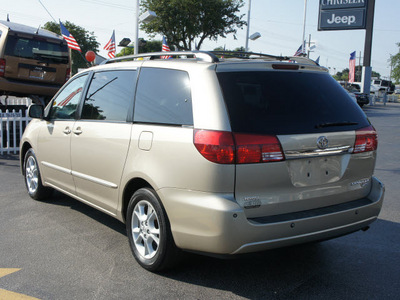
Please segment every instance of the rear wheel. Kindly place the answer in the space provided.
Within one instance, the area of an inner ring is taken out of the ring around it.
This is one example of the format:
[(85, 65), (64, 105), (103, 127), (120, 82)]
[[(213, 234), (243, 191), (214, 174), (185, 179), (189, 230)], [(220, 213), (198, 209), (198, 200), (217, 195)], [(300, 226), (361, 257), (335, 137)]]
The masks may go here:
[(52, 192), (52, 189), (44, 186), (42, 184), (38, 163), (33, 149), (29, 149), (25, 155), (24, 162), (24, 171), (25, 183), (30, 197), (36, 200), (42, 200), (48, 198)]
[(164, 209), (154, 190), (147, 188), (142, 188), (135, 192), (130, 201), (128, 206), (126, 223), (127, 233), (132, 251), (135, 258), (142, 267), (150, 271), (159, 271), (171, 266), (177, 261), (178, 255), (178, 251), (174, 243), (170, 229), (169, 222)]

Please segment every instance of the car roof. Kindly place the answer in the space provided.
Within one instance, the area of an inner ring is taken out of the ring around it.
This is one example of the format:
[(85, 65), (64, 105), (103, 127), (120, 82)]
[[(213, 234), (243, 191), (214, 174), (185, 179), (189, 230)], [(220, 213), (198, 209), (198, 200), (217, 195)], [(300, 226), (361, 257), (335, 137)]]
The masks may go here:
[(38, 28), (36, 28), (22, 24), (16, 23), (0, 20), (0, 24), (12, 31), (14, 32), (25, 33), (35, 35), (40, 35), (40, 36), (49, 38), (58, 39), (62, 40), (62, 37), (59, 35), (44, 29)]
[[(145, 53), (134, 55), (119, 57), (105, 61), (101, 65), (91, 68), (91, 70), (98, 71), (116, 69), (126, 69), (142, 67), (154, 67), (185, 70), (213, 69), (219, 72), (229, 71), (274, 70), (278, 71), (287, 70), (318, 71), (327, 72), (326, 68), (320, 66), (310, 59), (303, 57), (288, 57), (276, 56), (265, 54), (246, 52), (234, 52), (228, 51), (224, 52), (220, 51), (176, 51), (174, 52), (165, 52)], [(175, 58), (172, 59), (161, 59), (160, 57), (167, 55)], [(226, 52), (229, 55), (225, 56)]]

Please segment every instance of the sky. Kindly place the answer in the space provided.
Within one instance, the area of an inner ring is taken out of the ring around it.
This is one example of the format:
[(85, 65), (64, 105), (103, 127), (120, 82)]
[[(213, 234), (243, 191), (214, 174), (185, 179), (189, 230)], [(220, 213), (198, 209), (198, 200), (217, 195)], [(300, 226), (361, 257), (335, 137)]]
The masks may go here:
[[(46, 7), (55, 20), (69, 21), (84, 28), (95, 35), (100, 45), (100, 55), (107, 57), (107, 53), (103, 48), (110, 38), (113, 30), (115, 30), (117, 45), (124, 36), (133, 40), (135, 25), (135, 0), (0, 0), (0, 19), (5, 21), (9, 13), (10, 21), (36, 27), (42, 26), (48, 21), (53, 20), (41, 4)], [(304, 8), (305, 0), (252, 0), (251, 4), (249, 29), (250, 35), (256, 32), (260, 33), (261, 37), (254, 41), (249, 40), (249, 51), (265, 53), (275, 55), (293, 55), (302, 43), (304, 18)], [(361, 64), (364, 50), (365, 30), (325, 31), (317, 31), (318, 23), (319, 0), (307, 0), (305, 33), (307, 42), (311, 34), (311, 40), (316, 46), (310, 57), (315, 60), (320, 56), (320, 64), (330, 69), (331, 75), (348, 67), (350, 53), (356, 51), (357, 66), (361, 54)], [(388, 61), (390, 56), (399, 52), (399, 47), (395, 44), (400, 42), (400, 0), (376, 0), (372, 48), (372, 56), (371, 65), (373, 70), (388, 78), (390, 74), (390, 65)], [(211, 50), (219, 46), (234, 49), (241, 46), (245, 47), (246, 33), (246, 27), (237, 31), (235, 40), (232, 35), (213, 41), (206, 40), (200, 50)], [(246, 0), (240, 12), (244, 15), (243, 19), (247, 22), (247, 14), (250, 3)], [(145, 32), (139, 31), (139, 37), (149, 40)], [(161, 40), (163, 36), (156, 36), (155, 40)], [(117, 47), (117, 53), (123, 48)]]

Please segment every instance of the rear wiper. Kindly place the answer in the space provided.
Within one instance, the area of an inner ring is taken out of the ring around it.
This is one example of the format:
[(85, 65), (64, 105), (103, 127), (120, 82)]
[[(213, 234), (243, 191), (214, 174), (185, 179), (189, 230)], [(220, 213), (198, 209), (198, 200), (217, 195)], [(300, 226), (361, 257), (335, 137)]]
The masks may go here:
[(323, 123), (316, 125), (315, 124), (315, 128), (323, 128), (327, 127), (342, 126), (358, 125), (358, 123), (356, 122), (343, 121), (341, 122), (331, 122)]

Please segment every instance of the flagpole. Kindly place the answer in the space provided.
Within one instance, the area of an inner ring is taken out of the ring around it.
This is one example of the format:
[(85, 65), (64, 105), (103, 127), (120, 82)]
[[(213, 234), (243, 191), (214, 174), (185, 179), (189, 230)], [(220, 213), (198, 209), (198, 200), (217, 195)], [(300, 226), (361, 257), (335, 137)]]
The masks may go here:
[(305, 54), (305, 35), (306, 19), (307, 2), (307, 0), (305, 0), (304, 3), (304, 17), (303, 28), (302, 45), (303, 46), (302, 49), (302, 53)]

